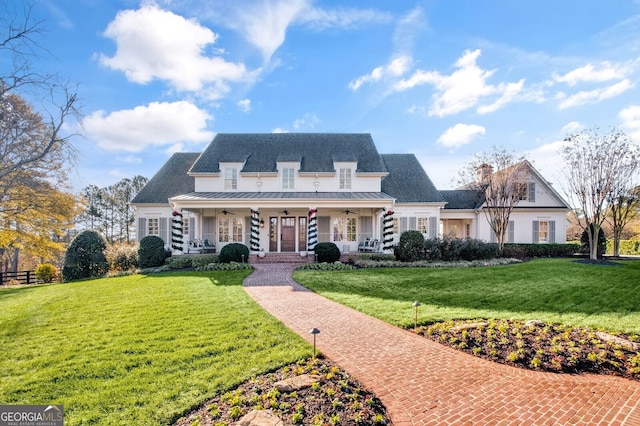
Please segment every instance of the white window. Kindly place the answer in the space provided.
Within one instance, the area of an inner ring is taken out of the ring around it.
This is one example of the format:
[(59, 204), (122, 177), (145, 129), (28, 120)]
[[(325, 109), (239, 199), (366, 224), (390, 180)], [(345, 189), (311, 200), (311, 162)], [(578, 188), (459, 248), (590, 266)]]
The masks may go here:
[(339, 171), (339, 188), (342, 189), (351, 189), (352, 185), (351, 184), (352, 179), (351, 176), (351, 168), (340, 168)]
[(547, 221), (539, 221), (538, 238), (538, 242), (542, 243), (549, 242), (549, 222)]
[(147, 221), (147, 235), (152, 235), (159, 236), (159, 219), (157, 218), (149, 218)]
[(428, 233), (428, 218), (422, 217), (418, 217), (417, 219), (417, 223), (416, 230), (420, 232), (425, 235)]
[(353, 217), (354, 218), (333, 218), (333, 242), (346, 241), (357, 241), (357, 218)]
[(219, 238), (219, 242), (223, 243), (226, 242), (243, 242), (243, 218), (219, 218), (219, 227), (218, 232)]
[(189, 230), (190, 232), (189, 225), (189, 218), (185, 218), (187, 219), (183, 219), (182, 226), (182, 234), (184, 237), (185, 238), (189, 238)]
[(226, 169), (225, 170), (225, 177), (224, 186), (225, 190), (233, 190), (237, 189), (237, 169), (233, 168), (228, 168)]
[(282, 170), (282, 188), (285, 189), (294, 189), (294, 169), (292, 168), (285, 168), (283, 169)]

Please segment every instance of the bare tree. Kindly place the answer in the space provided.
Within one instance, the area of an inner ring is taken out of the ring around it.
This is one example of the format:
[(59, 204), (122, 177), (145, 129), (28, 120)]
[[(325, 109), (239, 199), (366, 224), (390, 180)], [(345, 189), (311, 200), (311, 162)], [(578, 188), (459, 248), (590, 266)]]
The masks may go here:
[(591, 259), (597, 259), (597, 241), (602, 225), (606, 218), (608, 202), (613, 201), (618, 193), (618, 188), (623, 188), (628, 180), (625, 176), (633, 175), (633, 170), (637, 170), (638, 158), (638, 153), (630, 138), (623, 132), (613, 129), (605, 134), (601, 134), (598, 128), (594, 127), (569, 136), (565, 140), (566, 144), (562, 150), (566, 183), (565, 193), (574, 207), (579, 209), (581, 215), (575, 215), (575, 221), (588, 233)]
[[(626, 182), (621, 181), (611, 193), (607, 200), (609, 207), (610, 214), (607, 216), (607, 220), (612, 227), (614, 256), (619, 256), (620, 252), (620, 241), (622, 238), (622, 234), (626, 226), (637, 216), (640, 209), (640, 185), (634, 186), (629, 184), (630, 180), (637, 174), (632, 172)], [(640, 157), (637, 157), (635, 169), (638, 169), (638, 160)]]
[(508, 230), (509, 219), (511, 214), (518, 202), (526, 198), (528, 194), (528, 184), (530, 177), (530, 171), (529, 164), (524, 157), (518, 157), (504, 148), (494, 146), (492, 152), (484, 152), (476, 155), (474, 159), (459, 172), (459, 183), (466, 189), (475, 190), (478, 195), (478, 201), (482, 203), (482, 211), (491, 228), (502, 251)]
[[(63, 135), (61, 131), (64, 123), (72, 117), (78, 117), (77, 105), (78, 101), (76, 92), (66, 83), (60, 81), (57, 73), (41, 73), (34, 68), (35, 61), (44, 51), (36, 39), (42, 35), (42, 22), (33, 20), (29, 7), (23, 10), (9, 9), (9, 5), (5, 3), (0, 13), (0, 55), (4, 59), (0, 64), (0, 150), (2, 157), (0, 164), (0, 190), (13, 184), (12, 179), (22, 172), (44, 167), (52, 154), (59, 160), (61, 155), (71, 160), (75, 151), (69, 141), (71, 135)], [(31, 104), (38, 102), (40, 112), (35, 112)]]

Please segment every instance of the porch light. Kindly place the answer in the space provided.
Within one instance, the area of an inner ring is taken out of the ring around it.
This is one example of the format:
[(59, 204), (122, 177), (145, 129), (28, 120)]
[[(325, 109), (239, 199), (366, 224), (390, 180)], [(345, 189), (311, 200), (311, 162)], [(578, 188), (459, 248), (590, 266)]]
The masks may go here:
[(317, 328), (312, 328), (309, 333), (313, 335), (313, 357), (315, 360), (316, 354), (316, 335), (320, 333), (320, 330)]
[(264, 219), (261, 219), (260, 222), (260, 227), (263, 228), (264, 228), (265, 223)]
[(412, 305), (415, 309), (415, 318), (414, 327), (414, 331), (417, 331), (417, 323), (418, 311), (418, 307), (421, 306), (421, 303), (417, 301), (414, 301)]

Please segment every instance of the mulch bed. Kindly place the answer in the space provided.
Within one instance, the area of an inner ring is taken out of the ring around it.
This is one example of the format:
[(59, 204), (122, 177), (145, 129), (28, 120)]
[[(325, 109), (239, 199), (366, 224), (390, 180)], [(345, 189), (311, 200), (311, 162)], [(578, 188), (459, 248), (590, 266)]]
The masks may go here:
[[(315, 358), (289, 365), (274, 372), (258, 376), (247, 381), (231, 391), (206, 401), (202, 406), (177, 421), (175, 426), (224, 426), (236, 424), (243, 416), (253, 410), (270, 410), (286, 425), (351, 425), (355, 426), (392, 424), (382, 403), (372, 394), (328, 359)], [(289, 392), (281, 392), (274, 388), (275, 383), (288, 378), (307, 374), (320, 375), (319, 379), (310, 387)]]
[[(437, 342), (488, 360), (534, 370), (573, 374), (588, 373), (614, 375), (640, 381), (640, 353), (632, 347), (633, 343), (640, 345), (640, 336), (636, 334), (616, 334), (616, 336), (629, 342), (625, 344), (606, 341), (599, 337), (595, 330), (556, 324), (549, 324), (538, 321), (525, 325), (525, 321), (507, 320), (486, 320), (480, 319), (471, 321), (448, 321), (419, 327), (416, 332)], [(472, 327), (468, 324), (487, 324)]]

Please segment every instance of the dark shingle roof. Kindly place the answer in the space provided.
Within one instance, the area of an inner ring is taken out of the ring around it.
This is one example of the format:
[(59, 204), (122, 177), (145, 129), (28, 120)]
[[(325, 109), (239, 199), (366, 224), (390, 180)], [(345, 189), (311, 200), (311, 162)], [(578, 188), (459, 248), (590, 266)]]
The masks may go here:
[(206, 173), (219, 172), (219, 162), (245, 162), (242, 172), (277, 172), (277, 160), (301, 161), (300, 172), (335, 172), (333, 162), (336, 158), (345, 161), (357, 161), (357, 171), (385, 173), (386, 169), (370, 135), (366, 134), (324, 133), (280, 133), (240, 134), (218, 134), (189, 171), (196, 173)]
[(440, 191), (442, 197), (447, 203), (444, 208), (447, 209), (476, 209), (481, 207), (485, 200), (483, 191), (461, 189), (463, 190), (444, 190)]
[(194, 178), (186, 174), (201, 153), (174, 153), (159, 171), (151, 178), (147, 184), (137, 195), (132, 201), (131, 204), (160, 203), (168, 203), (168, 198), (178, 195), (193, 192), (195, 188)]
[(396, 198), (397, 202), (444, 202), (439, 192), (436, 188), (416, 158), (414, 154), (382, 154), (382, 158), (389, 173), (389, 175), (382, 180), (382, 192)]

